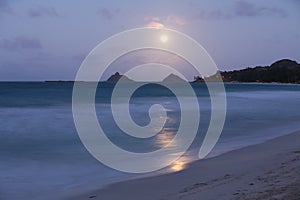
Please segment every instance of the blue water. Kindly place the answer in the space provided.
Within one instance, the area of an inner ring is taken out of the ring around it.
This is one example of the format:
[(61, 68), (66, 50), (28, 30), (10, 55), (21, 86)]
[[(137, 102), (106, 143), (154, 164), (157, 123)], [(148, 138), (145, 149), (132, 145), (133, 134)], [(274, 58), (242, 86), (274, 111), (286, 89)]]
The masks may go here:
[[(137, 175), (122, 173), (111, 169), (101, 164), (90, 155), (82, 144), (77, 134), (72, 117), (72, 94), (73, 82), (50, 82), (46, 83), (38, 82), (1, 82), (0, 87), (0, 199), (63, 199), (86, 191), (93, 190), (110, 183), (131, 178), (136, 178)], [(268, 139), (295, 131), (300, 129), (300, 85), (256, 84), (226, 84), (227, 100), (228, 107), (225, 125), (220, 140), (209, 156), (213, 156), (248, 145), (262, 142)], [(151, 138), (143, 140), (134, 139), (123, 133), (115, 124), (110, 109), (110, 97), (114, 83), (101, 83), (97, 91), (96, 98), (96, 108), (99, 121), (109, 137), (114, 143), (127, 150), (138, 152), (146, 152), (155, 150), (163, 147), (174, 137), (180, 122), (180, 108), (175, 96), (165, 88), (155, 84), (149, 85), (137, 90), (130, 102), (130, 109), (133, 120), (138, 124), (142, 126), (149, 123), (148, 109), (154, 104), (162, 104), (168, 111), (168, 119), (163, 132)], [(182, 158), (182, 162), (190, 162), (196, 159), (198, 150), (208, 126), (211, 111), (210, 106), (210, 99), (205, 84), (197, 83), (191, 85), (197, 95), (201, 110), (201, 120), (197, 137), (189, 150)], [(157, 173), (168, 173), (172, 171), (171, 167)]]

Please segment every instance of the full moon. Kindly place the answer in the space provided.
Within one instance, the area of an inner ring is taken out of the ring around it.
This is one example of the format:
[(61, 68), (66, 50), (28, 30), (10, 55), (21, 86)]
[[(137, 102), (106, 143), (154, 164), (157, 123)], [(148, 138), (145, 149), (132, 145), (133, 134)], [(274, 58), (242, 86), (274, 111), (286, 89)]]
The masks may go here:
[(168, 36), (166, 35), (161, 35), (160, 38), (161, 42), (166, 43), (168, 40)]

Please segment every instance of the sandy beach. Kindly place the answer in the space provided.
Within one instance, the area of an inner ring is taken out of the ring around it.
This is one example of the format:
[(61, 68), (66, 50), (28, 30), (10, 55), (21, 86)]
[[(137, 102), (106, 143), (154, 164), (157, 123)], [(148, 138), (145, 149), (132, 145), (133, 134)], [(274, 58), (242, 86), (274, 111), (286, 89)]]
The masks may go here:
[(92, 199), (111, 200), (132, 200), (136, 199), (151, 200), (176, 200), (194, 200), (202, 199), (206, 200), (225, 199), (285, 199), (294, 200), (299, 199), (300, 193), (300, 132), (297, 132), (270, 140), (264, 143), (251, 146), (229, 152), (216, 157), (198, 161), (192, 163), (184, 170), (179, 172), (157, 176), (122, 182), (110, 185), (97, 191), (92, 191), (79, 197), (71, 198), (78, 200)]

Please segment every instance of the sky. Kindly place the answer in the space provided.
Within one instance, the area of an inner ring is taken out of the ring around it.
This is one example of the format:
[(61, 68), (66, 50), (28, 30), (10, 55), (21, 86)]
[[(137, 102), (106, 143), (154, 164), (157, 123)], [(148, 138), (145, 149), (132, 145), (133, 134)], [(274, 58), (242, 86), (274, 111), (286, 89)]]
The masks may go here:
[[(26, 0), (0, 0), (0, 81), (28, 81), (51, 80), (74, 80), (81, 63), (93, 48), (110, 36), (129, 29), (144, 27), (163, 27), (173, 29), (185, 33), (193, 38), (206, 49), (221, 71), (249, 67), (270, 65), (277, 60), (284, 58), (300, 61), (300, 28), (299, 24), (300, 16), (300, 0), (184, 0), (153, 0), (149, 1), (133, 0), (80, 0), (64, 1), (58, 0), (48, 1)], [(116, 71), (125, 72), (127, 68), (123, 66), (129, 63), (133, 66), (134, 62), (127, 62), (133, 59), (129, 54), (126, 58), (120, 58), (108, 72), (106, 76)], [(136, 58), (147, 60), (145, 53), (158, 56), (160, 52), (137, 52)], [(193, 77), (195, 71), (188, 71), (186, 76)], [(174, 58), (169, 64), (177, 65), (181, 62), (174, 63)]]

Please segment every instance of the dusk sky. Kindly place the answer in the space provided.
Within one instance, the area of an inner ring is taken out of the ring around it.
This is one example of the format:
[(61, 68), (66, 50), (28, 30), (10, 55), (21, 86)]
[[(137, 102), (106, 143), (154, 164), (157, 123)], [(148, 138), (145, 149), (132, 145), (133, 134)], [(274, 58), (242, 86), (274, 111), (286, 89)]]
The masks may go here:
[[(284, 58), (300, 61), (300, 28), (299, 24), (300, 18), (300, 0), (230, 0), (226, 1), (216, 0), (190, 0), (186, 1), (180, 0), (123, 1), (105, 0), (101, 1), (91, 0), (86, 1), (80, 0), (68, 1), (0, 0), (0, 81), (13, 80), (73, 80), (80, 65), (87, 54), (100, 42), (113, 35), (128, 29), (151, 26), (171, 28), (187, 34), (199, 42), (208, 52), (216, 63), (220, 70), (227, 70), (264, 65), (269, 65), (275, 61)], [(121, 60), (116, 68), (122, 73)]]

